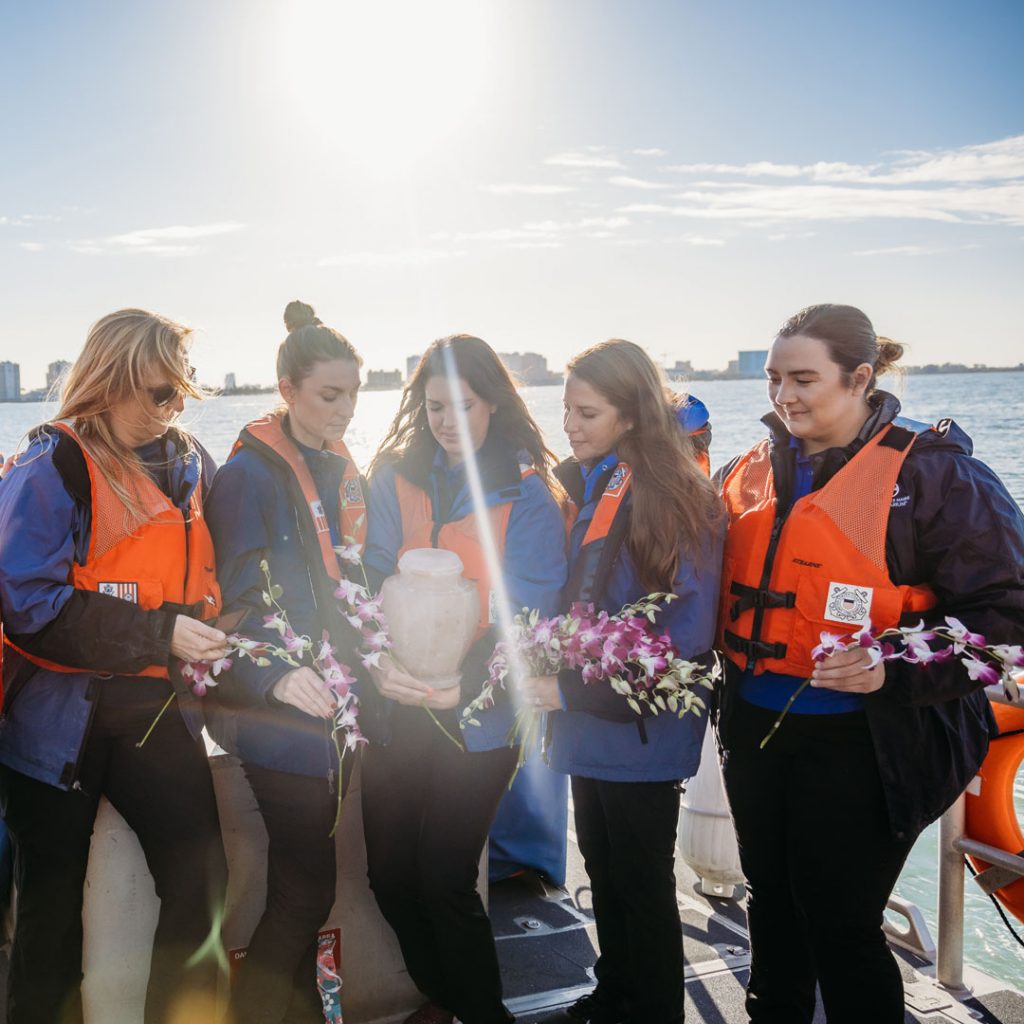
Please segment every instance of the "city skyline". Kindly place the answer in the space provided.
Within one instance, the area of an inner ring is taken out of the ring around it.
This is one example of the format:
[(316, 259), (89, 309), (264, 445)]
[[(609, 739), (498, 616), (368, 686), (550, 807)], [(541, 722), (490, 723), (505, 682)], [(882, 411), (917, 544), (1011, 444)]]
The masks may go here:
[(810, 302), (843, 300), (863, 307), (881, 333), (907, 344), (909, 363), (1017, 363), (1024, 309), (1019, 282), (1024, 264), (1024, 75), (1020, 63), (1024, 8), (1006, 1), (966, 8), (952, 1), (836, 5), (651, 2), (626, 6), (607, 0), (441, 0), (433, 6), (386, 0), (368, 6), (305, 0), (92, 9), (44, 0), (6, 10), (0, 50), (6, 133), (18, 151), (0, 165), (0, 278), (5, 286), (0, 358), (19, 357), (26, 383), (42, 382), (47, 363), (77, 354), (90, 323), (115, 308), (139, 304), (196, 326), (194, 359), (204, 378), (221, 381), (227, 372), (269, 381), (286, 301), (301, 297), (351, 340), (372, 368), (401, 366), (407, 353), (453, 331), (476, 333), (500, 351), (537, 351), (553, 366), (607, 336), (630, 337), (660, 361), (723, 368), (737, 349), (765, 347), (784, 318)]

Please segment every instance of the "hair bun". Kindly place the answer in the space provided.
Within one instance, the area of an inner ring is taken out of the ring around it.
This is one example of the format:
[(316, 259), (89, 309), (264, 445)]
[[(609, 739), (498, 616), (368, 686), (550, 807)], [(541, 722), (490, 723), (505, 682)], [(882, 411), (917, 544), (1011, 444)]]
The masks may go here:
[(904, 346), (883, 336), (878, 336), (877, 340), (878, 346), (878, 354), (874, 365), (875, 375), (880, 375), (894, 368), (896, 363), (900, 360), (904, 353)]
[(320, 320), (316, 315), (312, 306), (299, 300), (292, 300), (286, 305), (284, 313), (284, 323), (287, 330), (291, 332), (305, 326), (322, 324)]

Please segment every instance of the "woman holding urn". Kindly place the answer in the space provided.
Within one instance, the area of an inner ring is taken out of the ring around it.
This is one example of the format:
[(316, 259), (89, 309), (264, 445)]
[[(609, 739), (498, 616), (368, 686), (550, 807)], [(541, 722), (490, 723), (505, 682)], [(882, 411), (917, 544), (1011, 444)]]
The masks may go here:
[(480, 725), (459, 729), (460, 710), (481, 692), (493, 646), (496, 599), (503, 587), (514, 612), (525, 606), (553, 613), (566, 575), (561, 511), (551, 491), (550, 454), (498, 356), (481, 339), (461, 334), (432, 343), (404, 391), (401, 406), (371, 466), (371, 516), (365, 562), (377, 579), (393, 575), (400, 556), (409, 549), (435, 547), (457, 552), (479, 596), (476, 639), (462, 663), (459, 684), (436, 689), (388, 660), (374, 676), (382, 701), (380, 742), (371, 742), (363, 762), (363, 805), (370, 883), (382, 912), (396, 933), (409, 973), (429, 1002), (408, 1019), (408, 1024), (450, 1024), (455, 1014), (465, 1024), (503, 1024), (511, 1018), (501, 1001), (501, 986), (493, 936), (476, 887), (479, 860), (498, 804), (512, 777), (517, 753), (507, 744), (514, 714), (507, 695), (499, 692), (496, 706), (477, 715)]

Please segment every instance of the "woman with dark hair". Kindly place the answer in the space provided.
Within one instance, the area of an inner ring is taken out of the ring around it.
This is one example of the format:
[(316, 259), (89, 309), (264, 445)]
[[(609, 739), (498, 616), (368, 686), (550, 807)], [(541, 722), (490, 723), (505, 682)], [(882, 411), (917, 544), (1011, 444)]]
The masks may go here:
[[(283, 407), (243, 428), (231, 455), (214, 480), (208, 511), (224, 593), (225, 613), (243, 635), (259, 640), (281, 641), (278, 632), (262, 623), (268, 610), (261, 595), (268, 588), (261, 563), (265, 561), (294, 631), (318, 641), (326, 630), (343, 664), (359, 667), (352, 648), (359, 642), (332, 595), (346, 569), (334, 548), (364, 542), (366, 516), (361, 479), (342, 438), (355, 411), (360, 385), (360, 356), (342, 334), (321, 324), (306, 304), (290, 303), (292, 329), (278, 350), (277, 373)], [(317, 989), (317, 934), (334, 904), (336, 871), (333, 831), (341, 767), (331, 733), (335, 701), (317, 672), (307, 664), (293, 669), (277, 660), (263, 666), (238, 658), (207, 696), (210, 732), (221, 746), (240, 758), (269, 835), (266, 906), (238, 970), (229, 1009), (237, 1024), (322, 1023), (323, 1011)]]
[[(392, 664), (373, 676), (385, 703), (381, 741), (367, 748), (362, 775), (364, 821), (370, 883), (382, 912), (397, 935), (409, 974), (429, 1002), (407, 1019), (406, 1024), (450, 1024), (455, 1014), (465, 1024), (503, 1024), (511, 1018), (504, 1006), (494, 939), (477, 888), (478, 864), (496, 809), (513, 773), (517, 752), (507, 744), (514, 714), (506, 694), (498, 693), (496, 706), (477, 715), (480, 724), (462, 731), (463, 751), (440, 730), (425, 707), (452, 736), (459, 736), (459, 713), (481, 690), (494, 644), (494, 592), (500, 588), (484, 553), (486, 523), (492, 531), (512, 612), (528, 607), (553, 614), (565, 576), (564, 529), (550, 474), (551, 455), (498, 355), (481, 339), (459, 334), (432, 343), (403, 393), (402, 404), (371, 466), (371, 517), (365, 564), (379, 579), (391, 575), (405, 549), (433, 546), (457, 551), (481, 598), (478, 638), (461, 665), (461, 685), (437, 691)], [(474, 476), (479, 482), (483, 508), (473, 502)]]
[[(852, 306), (818, 305), (803, 310), (784, 323), (768, 354), (769, 435), (719, 473), (729, 520), (718, 644), (728, 660), (719, 719), (726, 782), (749, 888), (748, 916), (753, 957), (746, 1006), (753, 1022), (810, 1024), (818, 985), (829, 1024), (862, 1020), (861, 994), (870, 994), (872, 1022), (898, 1024), (904, 1020), (903, 980), (881, 929), (886, 902), (918, 833), (956, 800), (982, 763), (994, 726), (986, 697), (958, 660), (875, 663), (860, 646), (814, 662), (812, 652), (822, 633), (851, 634), (869, 622), (876, 630), (954, 616), (992, 642), (1018, 642), (1024, 625), (1024, 518), (995, 473), (971, 456), (971, 440), (949, 419), (933, 427), (904, 419), (895, 396), (876, 389), (876, 382), (902, 355), (902, 346), (876, 335), (868, 316)], [(807, 678), (769, 742), (763, 740)]]
[[(226, 871), (213, 786), (202, 739), (202, 709), (181, 680), (179, 660), (215, 659), (226, 653), (225, 634), (211, 624), (221, 607), (203, 501), (213, 462), (193, 438), (176, 424), (186, 397), (203, 398), (188, 360), (191, 329), (145, 310), (125, 308), (96, 322), (65, 382), (56, 417), (32, 433), (26, 449), (11, 461), (0, 484), (0, 609), (4, 625), (3, 714), (0, 720), (0, 806), (14, 844), (17, 916), (7, 984), (8, 1021), (57, 1022), (82, 1018), (83, 891), (99, 798), (105, 795), (138, 836), (160, 900), (145, 1006), (145, 1024), (163, 1024), (181, 1014), (213, 1024), (218, 968), (215, 957), (201, 954), (223, 906)], [(178, 711), (159, 712), (176, 693)]]
[[(611, 614), (655, 591), (676, 595), (657, 614), (656, 628), (668, 632), (680, 656), (689, 659), (709, 658), (713, 642), (724, 526), (720, 505), (689, 437), (689, 403), (667, 389), (651, 358), (634, 343), (611, 339), (586, 351), (569, 362), (564, 395), (564, 427), (574, 455), (555, 470), (579, 511), (570, 536), (569, 581), (561, 603), (590, 602)], [(565, 670), (557, 676), (530, 678), (521, 685), (527, 699), (551, 714), (549, 757), (552, 769), (571, 775), (576, 834), (591, 883), (600, 954), (594, 969), (598, 987), (567, 1010), (567, 1020), (597, 1024), (679, 1024), (683, 1019), (684, 973), (682, 932), (676, 900), (674, 862), (680, 783), (697, 771), (706, 716), (639, 718), (607, 684), (584, 684), (579, 670)]]

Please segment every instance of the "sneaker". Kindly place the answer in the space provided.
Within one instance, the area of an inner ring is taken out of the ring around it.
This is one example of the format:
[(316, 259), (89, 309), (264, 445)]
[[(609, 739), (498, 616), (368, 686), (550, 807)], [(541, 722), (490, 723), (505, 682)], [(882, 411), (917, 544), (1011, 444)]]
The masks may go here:
[(565, 1020), (580, 1024), (621, 1024), (624, 1018), (624, 1012), (620, 1004), (615, 1000), (604, 995), (598, 988), (594, 991), (581, 997), (565, 1010)]
[(404, 1020), (403, 1024), (454, 1024), (454, 1014), (433, 1003), (426, 1003)]

